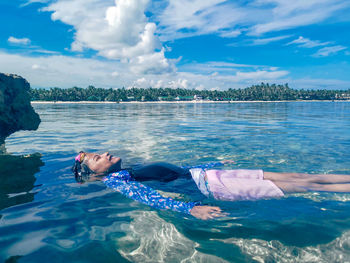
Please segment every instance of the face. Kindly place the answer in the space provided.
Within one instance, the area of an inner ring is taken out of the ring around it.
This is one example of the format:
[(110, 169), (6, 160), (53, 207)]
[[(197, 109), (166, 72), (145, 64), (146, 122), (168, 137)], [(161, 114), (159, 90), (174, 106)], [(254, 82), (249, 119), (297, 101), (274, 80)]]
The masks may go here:
[(91, 170), (98, 174), (104, 174), (110, 172), (117, 171), (121, 169), (121, 158), (117, 157), (114, 157), (107, 152), (106, 152), (102, 154), (90, 153), (86, 153), (86, 158), (85, 156), (84, 161)]

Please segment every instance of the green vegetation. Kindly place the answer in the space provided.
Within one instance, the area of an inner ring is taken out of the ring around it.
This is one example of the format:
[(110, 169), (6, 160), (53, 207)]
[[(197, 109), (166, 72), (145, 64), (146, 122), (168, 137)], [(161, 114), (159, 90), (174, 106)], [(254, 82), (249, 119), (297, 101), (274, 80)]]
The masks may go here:
[(114, 102), (125, 101), (179, 101), (200, 100), (225, 101), (269, 101), (292, 100), (350, 100), (350, 89), (346, 90), (297, 90), (289, 88), (288, 84), (282, 85), (269, 84), (261, 83), (260, 85), (256, 85), (243, 89), (229, 89), (224, 91), (212, 90), (214, 91), (204, 90), (197, 90), (161, 88), (150, 88), (146, 89), (140, 88), (122, 89), (104, 89), (91, 86), (87, 88), (81, 88), (75, 87), (67, 89), (56, 88), (44, 89), (30, 89), (31, 101), (110, 101)]

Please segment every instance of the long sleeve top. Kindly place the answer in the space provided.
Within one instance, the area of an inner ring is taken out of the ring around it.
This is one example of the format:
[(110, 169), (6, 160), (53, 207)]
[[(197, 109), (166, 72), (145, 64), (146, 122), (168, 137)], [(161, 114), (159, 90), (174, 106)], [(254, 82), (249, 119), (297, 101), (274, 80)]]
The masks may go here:
[[(134, 180), (130, 173), (126, 170), (122, 170), (117, 172), (112, 173), (104, 177), (103, 180), (107, 187), (111, 188), (127, 197), (139, 202), (150, 206), (159, 209), (168, 209), (179, 212), (190, 214), (191, 209), (195, 206), (200, 204), (197, 202), (186, 202), (178, 201), (168, 197), (163, 196), (155, 190), (139, 182)], [(199, 168), (206, 169), (221, 165), (223, 164), (220, 162), (216, 162), (212, 163), (205, 164), (201, 165), (181, 167), (184, 169)]]

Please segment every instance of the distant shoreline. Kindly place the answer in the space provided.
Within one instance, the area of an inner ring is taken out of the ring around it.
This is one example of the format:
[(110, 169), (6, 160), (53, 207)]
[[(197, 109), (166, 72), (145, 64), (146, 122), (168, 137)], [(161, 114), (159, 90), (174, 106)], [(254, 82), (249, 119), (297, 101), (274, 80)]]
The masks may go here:
[(268, 101), (264, 101), (260, 100), (252, 101), (217, 101), (197, 100), (193, 100), (191, 101), (143, 101), (145, 102), (139, 101), (124, 101), (120, 102), (102, 101), (31, 101), (31, 104), (170, 104), (168, 103), (173, 104), (204, 103), (228, 103), (226, 104), (235, 103), (265, 103), (288, 102), (349, 102), (350, 100), (290, 100)]

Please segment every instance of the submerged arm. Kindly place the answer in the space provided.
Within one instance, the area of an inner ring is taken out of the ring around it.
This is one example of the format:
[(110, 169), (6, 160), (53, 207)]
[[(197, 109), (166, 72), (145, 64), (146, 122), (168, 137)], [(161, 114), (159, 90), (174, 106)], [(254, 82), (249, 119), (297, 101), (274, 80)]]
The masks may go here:
[(121, 180), (117, 178), (110, 176), (106, 176), (103, 182), (109, 187), (122, 194), (127, 197), (139, 202), (150, 206), (159, 209), (169, 209), (174, 211), (183, 213), (190, 214), (192, 209), (197, 204), (194, 202), (188, 202), (188, 203), (175, 200), (171, 198), (164, 197), (155, 190), (136, 181), (129, 181)]

